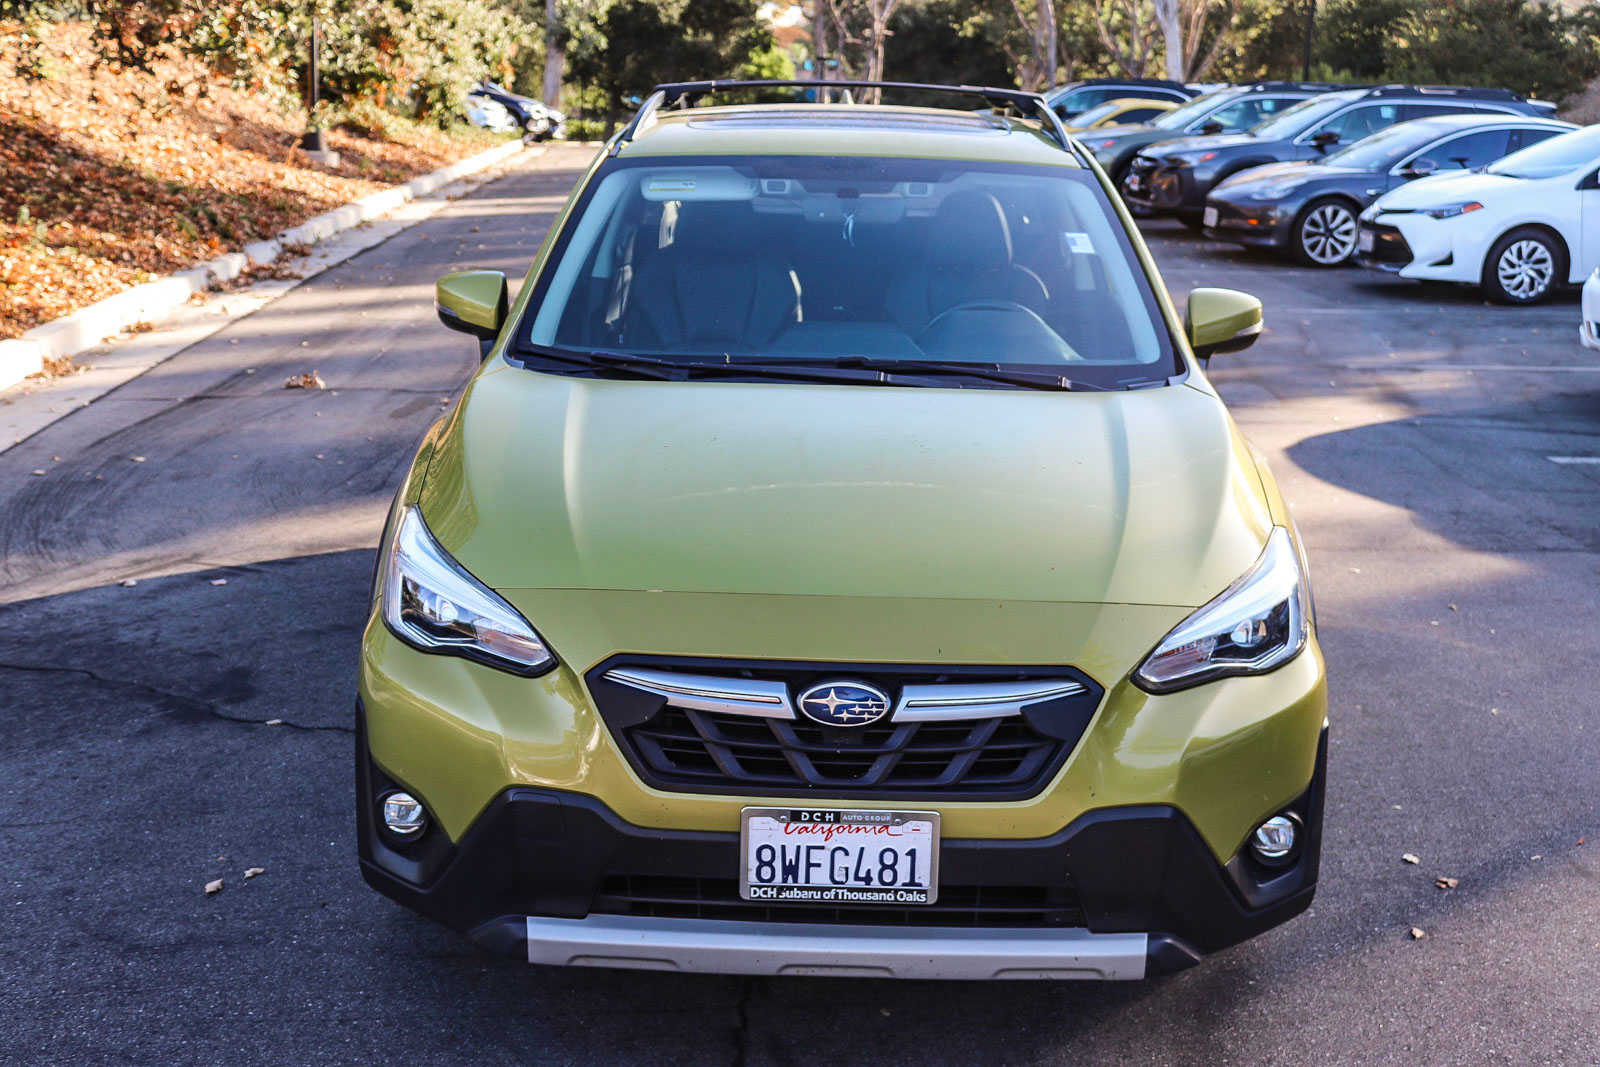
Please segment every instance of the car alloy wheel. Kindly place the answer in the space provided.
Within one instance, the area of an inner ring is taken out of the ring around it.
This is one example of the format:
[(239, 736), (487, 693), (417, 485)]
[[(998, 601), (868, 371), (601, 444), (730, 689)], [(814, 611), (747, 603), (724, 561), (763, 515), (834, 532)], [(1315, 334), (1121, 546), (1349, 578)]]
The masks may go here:
[(1530, 237), (1513, 241), (1500, 254), (1495, 264), (1496, 275), (1502, 288), (1508, 296), (1519, 302), (1531, 302), (1541, 299), (1551, 288), (1555, 274), (1555, 258), (1550, 248), (1543, 241)]
[(1357, 241), (1357, 226), (1355, 216), (1347, 206), (1337, 201), (1325, 201), (1312, 205), (1302, 218), (1298, 230), (1298, 249), (1301, 259), (1309, 265), (1325, 267), (1337, 266), (1347, 261), (1354, 253)]

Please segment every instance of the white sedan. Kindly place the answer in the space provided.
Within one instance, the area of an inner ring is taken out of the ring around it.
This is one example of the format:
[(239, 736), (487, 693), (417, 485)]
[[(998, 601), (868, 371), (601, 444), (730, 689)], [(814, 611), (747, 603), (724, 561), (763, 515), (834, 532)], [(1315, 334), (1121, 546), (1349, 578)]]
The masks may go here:
[(1584, 285), (1582, 300), (1582, 322), (1580, 328), (1580, 339), (1587, 348), (1600, 349), (1600, 268), (1597, 268)]
[(1404, 185), (1376, 200), (1360, 217), (1357, 260), (1361, 265), (1409, 278), (1479, 284), (1490, 299), (1510, 304), (1531, 304), (1544, 299), (1559, 286), (1578, 283), (1600, 264), (1600, 126), (1591, 126), (1549, 139), (1507, 156), (1478, 172), (1426, 178)]

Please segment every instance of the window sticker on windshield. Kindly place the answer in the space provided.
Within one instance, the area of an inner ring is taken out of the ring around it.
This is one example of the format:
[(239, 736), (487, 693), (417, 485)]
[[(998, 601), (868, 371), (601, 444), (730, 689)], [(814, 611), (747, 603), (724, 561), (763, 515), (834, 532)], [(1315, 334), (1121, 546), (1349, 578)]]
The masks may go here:
[(1094, 254), (1094, 248), (1088, 233), (1070, 232), (1063, 233), (1069, 250), (1073, 253), (1090, 255)]
[(657, 196), (675, 193), (692, 193), (696, 188), (696, 182), (691, 179), (663, 177), (658, 177), (650, 180), (647, 187), (647, 193)]

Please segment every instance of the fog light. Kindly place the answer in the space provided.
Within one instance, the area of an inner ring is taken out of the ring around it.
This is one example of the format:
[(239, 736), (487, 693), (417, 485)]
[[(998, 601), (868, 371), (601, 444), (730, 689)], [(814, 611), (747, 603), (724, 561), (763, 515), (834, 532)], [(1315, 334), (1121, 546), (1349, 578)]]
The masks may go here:
[(1297, 821), (1286, 815), (1276, 815), (1263, 822), (1252, 834), (1250, 845), (1253, 853), (1263, 863), (1273, 866), (1283, 865), (1289, 861), (1297, 848), (1299, 827)]
[(399, 837), (412, 838), (421, 833), (427, 822), (427, 814), (422, 804), (405, 792), (393, 792), (385, 796), (381, 802), (381, 811), (384, 824), (389, 831)]

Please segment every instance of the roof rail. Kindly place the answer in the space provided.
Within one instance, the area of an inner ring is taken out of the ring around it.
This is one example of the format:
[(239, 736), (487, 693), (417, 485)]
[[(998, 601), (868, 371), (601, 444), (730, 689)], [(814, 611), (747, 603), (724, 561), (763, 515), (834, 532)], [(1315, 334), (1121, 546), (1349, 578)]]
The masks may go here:
[(721, 80), (658, 84), (632, 119), (612, 143), (611, 154), (618, 152), (622, 144), (632, 140), (656, 121), (657, 112), (665, 108), (687, 109), (698, 98), (729, 90), (786, 88), (810, 90), (844, 90), (842, 104), (854, 101), (849, 90), (860, 89), (894, 90), (971, 96), (982, 100), (995, 109), (1013, 109), (1020, 115), (1038, 120), (1043, 131), (1065, 151), (1072, 151), (1070, 140), (1057, 115), (1039, 94), (1020, 90), (992, 87), (880, 81), (826, 80)]
[(1461, 98), (1520, 101), (1526, 99), (1520, 94), (1504, 88), (1481, 88), (1462, 86), (1436, 85), (1387, 84), (1372, 88), (1368, 95), (1373, 97), (1388, 96), (1449, 96)]
[(1253, 91), (1331, 91), (1365, 89), (1373, 88), (1371, 83), (1348, 83), (1281, 80), (1249, 82), (1239, 87)]
[(1089, 86), (1109, 84), (1119, 84), (1166, 87), (1177, 89), (1187, 89), (1184, 83), (1167, 79), (1140, 77), (1093, 77), (1068, 82), (1052, 87), (1051, 91), (1069, 86)]

